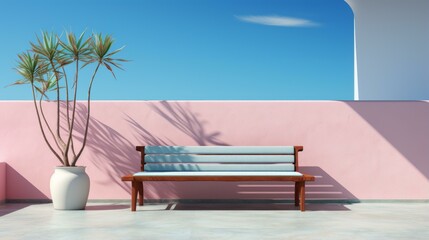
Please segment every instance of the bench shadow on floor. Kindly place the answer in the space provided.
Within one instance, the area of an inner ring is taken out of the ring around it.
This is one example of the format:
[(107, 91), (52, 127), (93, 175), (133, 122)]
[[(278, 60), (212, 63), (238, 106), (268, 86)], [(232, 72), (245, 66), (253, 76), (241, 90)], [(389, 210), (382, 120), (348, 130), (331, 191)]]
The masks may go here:
[[(257, 210), (266, 211), (275, 211), (282, 210), (299, 211), (299, 207), (297, 207), (292, 204), (252, 204), (247, 203), (245, 204), (218, 204), (220, 203), (212, 204), (204, 204), (182, 203), (169, 203), (165, 209), (166, 210), (206, 210), (221, 211), (225, 210), (240, 211), (246, 211), (250, 210), (253, 211)], [(306, 204), (306, 211), (351, 211), (343, 204)]]
[(129, 209), (130, 207), (130, 205), (128, 204), (107, 204), (105, 205), (93, 205), (87, 206), (86, 205), (85, 210), (90, 211), (95, 211), (110, 210), (114, 210)]

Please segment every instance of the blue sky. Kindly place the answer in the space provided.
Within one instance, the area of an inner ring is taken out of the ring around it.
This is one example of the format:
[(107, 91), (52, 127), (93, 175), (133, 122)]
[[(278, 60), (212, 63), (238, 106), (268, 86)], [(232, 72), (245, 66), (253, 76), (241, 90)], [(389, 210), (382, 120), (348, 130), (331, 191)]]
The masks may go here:
[[(127, 45), (119, 56), (133, 61), (124, 64), (125, 71), (116, 71), (117, 81), (106, 72), (101, 73), (96, 80), (92, 96), (99, 100), (353, 100), (353, 13), (343, 0), (172, 0), (73, 1), (23, 1), (1, 0), (0, 5), (0, 24), (2, 31), (0, 50), (0, 100), (31, 100), (30, 86), (4, 87), (20, 77), (13, 70), (16, 63), (16, 54), (28, 49), (29, 44), (42, 29), (59, 33), (69, 30), (79, 33), (83, 30), (113, 34), (117, 48)], [(86, 99), (86, 91), (82, 91), (78, 98)]]

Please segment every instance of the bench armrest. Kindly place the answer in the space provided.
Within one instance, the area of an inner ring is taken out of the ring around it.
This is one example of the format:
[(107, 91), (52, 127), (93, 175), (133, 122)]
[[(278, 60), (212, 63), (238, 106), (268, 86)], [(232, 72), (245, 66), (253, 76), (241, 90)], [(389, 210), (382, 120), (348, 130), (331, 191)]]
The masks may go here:
[(142, 152), (144, 151), (145, 146), (136, 146), (136, 150)]
[(303, 146), (294, 146), (295, 163), (294, 166), (295, 164), (295, 171), (298, 172), (299, 170), (298, 154), (298, 152), (304, 151), (303, 150)]
[(136, 146), (136, 150), (140, 152), (141, 154), (141, 171), (144, 171), (145, 159), (145, 146)]
[(294, 146), (295, 152), (296, 153), (300, 151), (303, 151), (303, 146)]
[(132, 175), (128, 175), (121, 177), (121, 180), (124, 181), (133, 181), (134, 180), (134, 176)]

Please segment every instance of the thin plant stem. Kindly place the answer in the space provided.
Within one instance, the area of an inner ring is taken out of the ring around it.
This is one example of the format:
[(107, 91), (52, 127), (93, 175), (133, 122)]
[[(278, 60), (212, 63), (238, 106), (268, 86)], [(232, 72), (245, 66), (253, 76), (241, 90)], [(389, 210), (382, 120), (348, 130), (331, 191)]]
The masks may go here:
[[(76, 108), (76, 102), (78, 84), (79, 70), (79, 59), (76, 60), (75, 80), (74, 84), (75, 88), (73, 102), (73, 108), (72, 112), (71, 125), (69, 131), (69, 136), (66, 145), (66, 153), (64, 154), (68, 154), (69, 147), (72, 142), (73, 131), (74, 127), (75, 118)], [(74, 157), (73, 156), (73, 161), (71, 166), (74, 166), (76, 162), (79, 155), (80, 154), (76, 155), (73, 148), (73, 144), (72, 147), (72, 149)]]
[(46, 118), (43, 110), (42, 103), (43, 95), (41, 95), (39, 99), (39, 106), (40, 112), (44, 121), (44, 122), (47, 127), (49, 132), (51, 133), (52, 137), (55, 141), (55, 143), (57, 147), (61, 152), (63, 154), (64, 154), (62, 149), (58, 143), (58, 140), (52, 130)]
[(35, 92), (34, 87), (35, 89), (33, 81), (31, 81), (32, 90), (33, 100), (37, 116), (39, 125), (44, 139), (49, 148), (52, 152), (64, 166), (64, 162), (57, 152), (53, 149), (46, 136), (44, 130), (41, 120), (39, 112), (37, 105)]
[(87, 110), (87, 116), (85, 129), (83, 143), (81, 148), (77, 155), (72, 164), (72, 166), (75, 166), (76, 162), (82, 153), (86, 145), (88, 131), (89, 127), (90, 113), (90, 105), (91, 93), (92, 85), (98, 70), (101, 64), (101, 62), (99, 62), (92, 76), (88, 90)]
[[(61, 137), (60, 132), (60, 112), (61, 114), (60, 105), (60, 95), (59, 78), (57, 70), (52, 60), (50, 60), (50, 63), (53, 70), (54, 74), (56, 78), (57, 102), (57, 120), (56, 133), (60, 144), (63, 148), (65, 150), (65, 144)], [(66, 152), (64, 150), (63, 159), (64, 157), (64, 162), (66, 166), (69, 166), (68, 157), (65, 153)]]
[(68, 81), (66, 72), (64, 68), (64, 66), (62, 66), (62, 69), (64, 77), (65, 83), (66, 93), (66, 97), (67, 107), (66, 105), (67, 113), (66, 115), (67, 119), (69, 133), (72, 137), (71, 138), (71, 143), (70, 143), (73, 156), (73, 159), (76, 155), (74, 147), (73, 138), (71, 127), (71, 123), (70, 122), (71, 120), (69, 114), (70, 109), (69, 104), (70, 106), (69, 92)]

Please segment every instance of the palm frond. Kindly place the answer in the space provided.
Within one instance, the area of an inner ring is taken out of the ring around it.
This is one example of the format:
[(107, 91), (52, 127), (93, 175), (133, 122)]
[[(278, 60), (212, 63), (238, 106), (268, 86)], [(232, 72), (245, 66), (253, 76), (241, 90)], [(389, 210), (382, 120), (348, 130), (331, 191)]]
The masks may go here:
[(11, 84), (7, 85), (6, 87), (17, 85), (31, 84), (30, 83), (28, 80), (17, 80)]
[(114, 77), (116, 78), (115, 74), (113, 70), (112, 66), (123, 70), (119, 62), (125, 62), (129, 60), (112, 58), (116, 54), (123, 50), (124, 46), (120, 48), (110, 52), (112, 46), (114, 42), (113, 38), (109, 35), (103, 36), (101, 33), (97, 34), (94, 33), (92, 39), (90, 46), (91, 46), (92, 52), (91, 57), (84, 66), (88, 65), (90, 63), (97, 62), (111, 72)]
[(113, 70), (110, 65), (106, 62), (103, 63), (103, 64), (112, 74), (115, 79), (116, 79), (116, 77)]
[(30, 42), (31, 47), (33, 52), (39, 54), (41, 58), (44, 58), (49, 61), (53, 61), (55, 57), (56, 57), (58, 53), (59, 41), (58, 36), (53, 33), (43, 32), (42, 33), (41, 39), (38, 35), (37, 37), (36, 35), (37, 43), (34, 43)]
[(63, 47), (65, 56), (66, 56), (72, 61), (80, 60), (85, 61), (88, 59), (91, 53), (91, 48), (90, 50), (89, 44), (91, 40), (91, 37), (87, 39), (84, 42), (84, 40), (85, 30), (84, 33), (83, 31), (77, 39), (76, 36), (73, 32), (67, 32), (66, 35), (67, 42), (60, 41), (60, 45)]
[(42, 61), (39, 60), (39, 55), (37, 54), (31, 54), (28, 52), (23, 52), (25, 53), (18, 54), (18, 58), (19, 58), (17, 67), (14, 69), (25, 79), (18, 83), (24, 82), (33, 83), (40, 75), (44, 74), (45, 68)]
[(44, 91), (43, 87), (42, 89), (36, 86), (34, 87), (39, 94), (44, 97), (48, 100), (49, 100), (49, 98), (47, 94), (46, 96), (46, 91)]
[(81, 66), (81, 69), (92, 63), (96, 62), (98, 60), (94, 59), (91, 59), (87, 61)]

